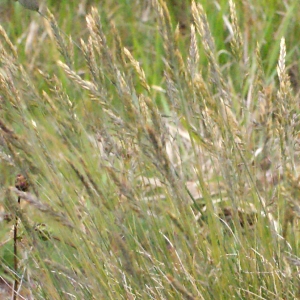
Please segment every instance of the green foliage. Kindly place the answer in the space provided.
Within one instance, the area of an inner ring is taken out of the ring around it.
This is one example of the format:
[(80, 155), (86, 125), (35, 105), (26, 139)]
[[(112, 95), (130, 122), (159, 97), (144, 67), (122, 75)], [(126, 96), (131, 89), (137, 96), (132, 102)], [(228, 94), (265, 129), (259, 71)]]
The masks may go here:
[[(49, 10), (40, 15), (15, 3), (2, 4), (11, 11), (9, 20), (0, 31), (0, 149), (3, 216), (18, 214), (22, 236), (18, 242), (20, 258), (21, 293), (29, 293), (35, 299), (292, 299), (299, 297), (299, 145), (299, 79), (298, 60), (299, 1), (214, 1), (113, 1), (96, 1), (47, 1)], [(1, 260), (6, 278), (13, 278), (12, 264), (6, 258), (11, 242), (1, 243)], [(23, 173), (30, 183), (30, 191), (25, 193), (11, 186), (14, 176)], [(11, 224), (3, 217), (3, 242), (9, 240)], [(12, 203), (18, 196), (22, 198), (20, 211)]]

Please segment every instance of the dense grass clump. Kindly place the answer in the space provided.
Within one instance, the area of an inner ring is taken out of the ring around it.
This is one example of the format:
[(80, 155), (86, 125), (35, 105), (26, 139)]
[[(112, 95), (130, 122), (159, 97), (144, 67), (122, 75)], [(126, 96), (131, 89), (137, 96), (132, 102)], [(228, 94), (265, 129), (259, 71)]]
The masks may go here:
[[(20, 299), (293, 299), (299, 298), (299, 228), (298, 221), (300, 208), (299, 159), (299, 26), (298, 1), (217, 1), (213, 2), (161, 0), (141, 1), (83, 1), (48, 1), (41, 14), (25, 9), (18, 3), (2, 3), (6, 14), (0, 17), (6, 20), (0, 28), (0, 119), (1, 197), (0, 282), (4, 297), (13, 294), (13, 286), (17, 286)], [(26, 178), (29, 188), (13, 183), (18, 173)]]

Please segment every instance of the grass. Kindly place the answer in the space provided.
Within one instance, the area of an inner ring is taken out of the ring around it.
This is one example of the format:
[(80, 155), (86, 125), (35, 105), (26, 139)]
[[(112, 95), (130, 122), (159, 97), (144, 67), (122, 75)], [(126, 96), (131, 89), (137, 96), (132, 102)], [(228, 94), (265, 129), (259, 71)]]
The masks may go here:
[[(207, 3), (153, 0), (148, 2), (108, 1), (89, 1), (86, 18), (76, 14), (77, 5), (62, 1), (59, 5), (50, 0), (47, 19), (17, 4), (4, 3), (11, 14), (1, 30), (0, 102), (1, 160), (1, 213), (0, 250), (2, 287), (6, 287), (8, 296), (14, 279), (12, 230), (16, 214), (18, 218), (18, 277), (21, 299), (170, 299), (299, 299), (299, 141), (299, 105), (298, 34), (299, 30), (298, 1), (256, 1)], [(23, 192), (12, 186), (15, 176), (22, 173), (30, 184), (30, 192)], [(21, 210), (15, 203), (21, 197)]]

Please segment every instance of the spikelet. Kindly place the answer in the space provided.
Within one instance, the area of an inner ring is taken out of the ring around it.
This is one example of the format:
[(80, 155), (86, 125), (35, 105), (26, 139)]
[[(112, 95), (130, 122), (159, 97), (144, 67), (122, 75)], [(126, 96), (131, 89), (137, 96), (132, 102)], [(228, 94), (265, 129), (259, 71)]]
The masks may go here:
[(243, 43), (240, 28), (239, 28), (237, 16), (236, 12), (235, 3), (234, 4), (233, 0), (229, 0), (230, 11), (230, 15), (232, 24), (233, 34), (231, 42), (231, 47), (234, 54), (237, 59), (237, 60), (241, 60), (243, 55)]
[(197, 39), (195, 31), (195, 26), (193, 25), (191, 25), (191, 39), (189, 51), (188, 64), (188, 70), (192, 79), (194, 80), (196, 76), (198, 64), (199, 64), (199, 52), (197, 43)]
[(216, 58), (216, 48), (214, 40), (212, 36), (207, 18), (203, 8), (201, 4), (199, 3), (196, 4), (194, 0), (192, 3), (192, 13), (196, 27), (196, 28), (202, 39), (201, 39), (206, 55), (206, 56), (209, 61), (211, 68), (211, 78), (214, 84), (216, 84), (222, 99), (223, 99), (225, 104), (228, 105), (229, 101), (226, 85), (222, 77), (219, 65)]
[(141, 67), (139, 62), (138, 61), (134, 59), (132, 55), (128, 49), (124, 47), (123, 50), (123, 51), (125, 55), (128, 59), (138, 75), (139, 78), (141, 82), (141, 85), (149, 92), (150, 92), (150, 88), (146, 80), (145, 72), (144, 71)]
[(3, 27), (0, 24), (0, 36), (2, 36), (9, 47), (15, 59), (16, 58), (17, 60), (18, 56), (16, 48), (11, 41), (8, 36)]
[(160, 30), (162, 38), (163, 38), (163, 44), (166, 54), (167, 59), (165, 61), (169, 66), (171, 71), (173, 71), (174, 67), (176, 64), (175, 54), (176, 50), (175, 41), (174, 42), (173, 32), (170, 15), (165, 2), (161, 0), (152, 0), (152, 4), (157, 14), (158, 18), (159, 25), (158, 28)]
[(81, 47), (87, 64), (89, 68), (90, 73), (92, 76), (94, 85), (98, 87), (99, 90), (98, 84), (100, 80), (99, 68), (98, 70), (97, 65), (94, 49), (93, 46), (92, 38), (90, 36), (87, 43), (87, 45), (81, 38)]
[(49, 20), (58, 48), (59, 51), (64, 58), (69, 68), (73, 65), (72, 56), (65, 40), (62, 35), (60, 30), (58, 26), (55, 18), (53, 14), (48, 10), (47, 13), (47, 19)]
[(104, 101), (98, 101), (103, 105), (105, 105), (105, 101), (104, 103), (105, 99), (102, 94), (92, 82), (84, 80), (75, 72), (69, 68), (69, 66), (60, 61), (57, 61), (58, 65), (63, 69), (69, 78), (84, 89), (88, 91), (97, 99), (103, 99)]
[(280, 44), (280, 53), (277, 68), (277, 72), (279, 80), (280, 85), (280, 89), (279, 90), (278, 95), (281, 100), (284, 100), (291, 92), (290, 82), (288, 74), (286, 68), (285, 63), (286, 53), (286, 49), (285, 40), (286, 39), (282, 38)]

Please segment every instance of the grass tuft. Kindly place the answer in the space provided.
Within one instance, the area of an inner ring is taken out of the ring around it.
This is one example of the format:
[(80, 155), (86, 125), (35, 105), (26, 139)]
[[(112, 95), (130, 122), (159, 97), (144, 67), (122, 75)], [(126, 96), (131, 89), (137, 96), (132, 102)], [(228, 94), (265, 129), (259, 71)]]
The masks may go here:
[[(160, 0), (130, 2), (123, 0), (117, 2), (92, 0), (58, 4), (50, 1), (44, 15), (25, 9), (17, 3), (11, 4), (10, 22), (0, 27), (0, 148), (1, 172), (0, 235), (0, 291), (5, 283), (12, 289), (3, 289), (2, 298), (12, 296), (13, 282), (24, 299), (295, 299), (299, 296), (299, 131), (298, 50), (299, 16), (294, 13), (299, 7), (299, 2), (295, 0), (283, 4), (279, 1), (226, 1), (212, 2)], [(11, 186), (17, 173), (28, 179), (29, 190)]]

